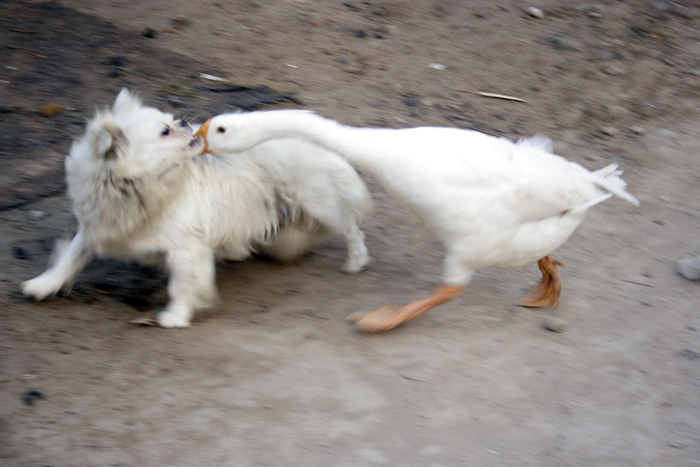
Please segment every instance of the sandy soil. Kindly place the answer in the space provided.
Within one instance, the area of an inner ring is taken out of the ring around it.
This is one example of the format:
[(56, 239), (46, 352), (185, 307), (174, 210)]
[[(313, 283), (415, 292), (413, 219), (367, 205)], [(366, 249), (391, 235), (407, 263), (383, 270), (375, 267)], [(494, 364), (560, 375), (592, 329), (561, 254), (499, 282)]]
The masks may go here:
[[(697, 156), (700, 98), (700, 9), (696, 2), (602, 1), (594, 5), (576, 2), (532, 1), (545, 13), (542, 19), (526, 14), (523, 2), (397, 1), (93, 1), (64, 0), (58, 4), (12, 1), (0, 3), (3, 40), (0, 49), (0, 162), (2, 187), (0, 219), (0, 463), (4, 466), (327, 465), (700, 466), (700, 285), (676, 274), (676, 259), (700, 251), (700, 173)], [(481, 270), (466, 296), (388, 334), (357, 334), (342, 319), (353, 311), (421, 298), (439, 284), (443, 250), (438, 240), (368, 178), (378, 207), (365, 226), (374, 264), (356, 277), (339, 272), (345, 253), (341, 239), (331, 239), (297, 264), (283, 266), (257, 259), (218, 267), (219, 305), (198, 315), (188, 330), (131, 327), (127, 321), (166, 303), (165, 276), (159, 271), (113, 261), (98, 261), (78, 277), (72, 292), (38, 304), (25, 301), (18, 293), (19, 283), (44, 271), (54, 241), (77, 227), (62, 189), (62, 157), (94, 107), (109, 104), (123, 85), (139, 91), (150, 103), (197, 120), (233, 107), (197, 73), (210, 73), (242, 85), (265, 86), (299, 100), (281, 105), (311, 109), (347, 124), (396, 127), (436, 125), (472, 128), (513, 138), (543, 132), (554, 138), (557, 152), (592, 169), (618, 161), (641, 208), (614, 199), (600, 206), (555, 257), (563, 261), (564, 294), (558, 309), (529, 310), (514, 305), (539, 276), (535, 266), (521, 270)], [(525, 103), (485, 98), (469, 91), (501, 93), (525, 99)], [(63, 111), (45, 118), (38, 112), (49, 103), (59, 103)], [(29, 389), (38, 390), (44, 398), (24, 397)], [(158, 33), (153, 39), (142, 35), (148, 27)]]

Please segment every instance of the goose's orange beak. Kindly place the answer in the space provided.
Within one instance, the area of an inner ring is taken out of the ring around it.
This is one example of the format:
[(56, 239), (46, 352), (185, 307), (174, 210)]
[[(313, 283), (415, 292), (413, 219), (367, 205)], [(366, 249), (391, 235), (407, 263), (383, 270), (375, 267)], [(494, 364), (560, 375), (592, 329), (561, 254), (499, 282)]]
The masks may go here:
[(202, 155), (211, 152), (208, 144), (206, 136), (212, 119), (210, 117), (205, 123), (201, 125), (199, 129), (194, 136), (198, 136), (202, 138), (204, 142), (204, 145), (201, 153), (199, 154)]

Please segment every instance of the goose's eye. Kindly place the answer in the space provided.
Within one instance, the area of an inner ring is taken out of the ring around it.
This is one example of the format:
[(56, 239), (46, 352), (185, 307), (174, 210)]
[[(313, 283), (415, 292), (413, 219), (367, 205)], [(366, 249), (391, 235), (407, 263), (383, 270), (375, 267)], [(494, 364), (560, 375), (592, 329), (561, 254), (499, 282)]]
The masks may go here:
[(162, 136), (168, 136), (170, 133), (170, 127), (168, 127), (166, 126), (164, 130), (161, 133)]
[(225, 129), (222, 127), (218, 127), (217, 130), (218, 133), (225, 133)]

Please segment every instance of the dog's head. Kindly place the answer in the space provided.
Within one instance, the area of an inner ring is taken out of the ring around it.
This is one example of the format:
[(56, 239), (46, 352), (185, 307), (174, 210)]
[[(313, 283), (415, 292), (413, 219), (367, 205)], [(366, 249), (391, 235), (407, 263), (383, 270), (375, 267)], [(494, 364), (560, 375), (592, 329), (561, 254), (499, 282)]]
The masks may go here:
[(85, 134), (74, 142), (66, 162), (66, 174), (69, 191), (76, 216), (85, 224), (89, 224), (91, 233), (103, 237), (118, 236), (139, 226), (162, 210), (163, 206), (173, 200), (180, 187), (179, 181), (185, 180), (186, 172), (183, 168), (202, 151), (204, 145), (201, 137), (193, 136), (192, 128), (184, 120), (176, 120), (172, 115), (144, 105), (136, 96), (125, 89), (119, 93), (111, 110), (100, 111), (87, 125)]
[(189, 124), (183, 120), (176, 120), (172, 115), (151, 107), (144, 106), (140, 99), (124, 88), (117, 97), (111, 110), (99, 112), (87, 125), (85, 135), (74, 144), (67, 162), (68, 171), (78, 165), (85, 169), (108, 171), (116, 178), (131, 179), (157, 177), (188, 160), (197, 156), (203, 148), (203, 140), (199, 137), (193, 137), (193, 131)]

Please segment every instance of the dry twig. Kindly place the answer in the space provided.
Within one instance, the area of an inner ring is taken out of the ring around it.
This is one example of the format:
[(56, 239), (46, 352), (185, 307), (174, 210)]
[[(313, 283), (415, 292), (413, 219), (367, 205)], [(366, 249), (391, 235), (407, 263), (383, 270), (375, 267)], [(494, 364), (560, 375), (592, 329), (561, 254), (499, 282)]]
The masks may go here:
[(485, 92), (481, 92), (465, 90), (460, 90), (460, 92), (463, 92), (475, 94), (484, 97), (501, 99), (527, 103), (527, 101), (523, 99), (516, 97), (505, 95), (493, 93)]

